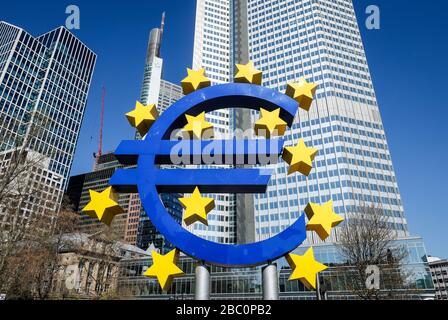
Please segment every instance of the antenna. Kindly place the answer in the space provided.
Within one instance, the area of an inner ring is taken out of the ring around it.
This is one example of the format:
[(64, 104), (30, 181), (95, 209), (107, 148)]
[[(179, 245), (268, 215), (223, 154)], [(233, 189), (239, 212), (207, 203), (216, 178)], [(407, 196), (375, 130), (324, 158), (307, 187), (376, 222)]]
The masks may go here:
[(159, 37), (159, 44), (158, 49), (157, 56), (160, 57), (160, 50), (162, 41), (163, 31), (164, 33), (165, 17), (165, 12), (162, 13), (162, 14), (160, 30)]
[(160, 29), (163, 34), (164, 29), (165, 19), (165, 12), (163, 12), (162, 15), (161, 25)]
[(102, 91), (101, 107), (100, 122), (99, 143), (97, 157), (101, 156), (102, 154), (102, 142), (103, 134), (104, 116), (105, 99), (106, 91), (106, 90), (103, 84)]

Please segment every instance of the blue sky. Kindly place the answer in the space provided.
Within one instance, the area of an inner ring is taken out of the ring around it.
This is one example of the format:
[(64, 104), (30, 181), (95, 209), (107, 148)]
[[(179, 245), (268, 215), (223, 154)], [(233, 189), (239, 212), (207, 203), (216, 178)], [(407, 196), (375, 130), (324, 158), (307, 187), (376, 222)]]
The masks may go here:
[[(354, 0), (374, 84), (411, 233), (423, 236), (429, 254), (448, 257), (448, 211), (444, 205), (448, 196), (446, 159), (448, 155), (447, 137), (448, 104), (446, 100), (448, 66), (446, 61), (448, 45), (447, 36), (448, 2), (444, 0), (417, 1), (399, 0)], [(162, 11), (167, 13), (162, 52), (164, 59), (164, 77), (173, 82), (179, 82), (184, 76), (186, 67), (191, 67), (194, 27), (195, 0), (131, 1), (125, 2), (107, 1), (5, 1), (1, 4), (0, 19), (20, 26), (36, 36), (65, 23), (65, 8), (70, 4), (78, 5), (81, 12), (81, 28), (73, 32), (99, 56), (91, 88), (90, 95), (71, 174), (77, 174), (91, 170), (93, 162), (92, 153), (96, 151), (98, 143), (98, 128), (102, 84), (107, 87), (104, 139), (104, 150), (114, 150), (120, 140), (132, 138), (133, 133), (123, 114), (132, 108), (139, 95), (149, 30), (159, 25)], [(364, 25), (366, 6), (374, 4), (381, 8), (381, 30), (367, 30)]]

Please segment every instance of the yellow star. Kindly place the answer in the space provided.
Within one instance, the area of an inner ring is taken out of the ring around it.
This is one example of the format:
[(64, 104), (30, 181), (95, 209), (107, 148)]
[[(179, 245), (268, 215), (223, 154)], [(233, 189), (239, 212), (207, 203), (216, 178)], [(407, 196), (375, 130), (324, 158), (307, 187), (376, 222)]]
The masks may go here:
[(152, 104), (144, 106), (143, 104), (138, 101), (136, 103), (135, 109), (125, 114), (131, 126), (136, 128), (142, 137), (147, 133), (152, 125), (158, 117), (159, 115), (155, 104)]
[(314, 148), (308, 148), (305, 143), (303, 139), (300, 139), (297, 145), (289, 147), (285, 147), (282, 156), (283, 160), (287, 162), (290, 166), (288, 169), (288, 174), (290, 174), (298, 171), (304, 175), (308, 176), (312, 168), (312, 162), (317, 154), (318, 150)]
[(265, 138), (269, 138), (275, 133), (279, 136), (283, 136), (286, 130), (287, 125), (285, 121), (279, 117), (280, 110), (279, 108), (274, 110), (270, 112), (262, 108), (260, 108), (261, 114), (260, 119), (256, 121), (255, 126), (255, 131), (258, 136), (262, 135), (267, 137)]
[(200, 89), (207, 87), (211, 85), (211, 81), (204, 75), (205, 71), (205, 69), (203, 68), (198, 70), (194, 70), (187, 68), (187, 70), (188, 76), (181, 81), (181, 85), (183, 90), (183, 94), (187, 95), (188, 94)]
[(316, 288), (316, 275), (320, 272), (328, 268), (328, 267), (322, 264), (315, 260), (312, 246), (302, 256), (294, 254), (287, 254), (286, 258), (292, 270), (291, 277), (290, 275), (289, 281), (294, 280), (299, 280), (310, 290)]
[(254, 84), (261, 85), (262, 79), (262, 71), (258, 70), (254, 67), (254, 62), (250, 61), (246, 64), (236, 64), (237, 74), (236, 72), (235, 78), (235, 82), (240, 83), (250, 83)]
[(198, 116), (185, 115), (187, 120), (187, 124), (183, 127), (183, 131), (187, 131), (191, 138), (201, 139), (205, 131), (210, 130), (211, 130), (208, 135), (211, 139), (213, 135), (213, 125), (205, 120), (205, 112), (201, 112)]
[(286, 94), (295, 100), (299, 103), (299, 107), (307, 111), (310, 109), (318, 84), (306, 82), (305, 78), (300, 78), (298, 83), (292, 83), (287, 85)]
[(100, 193), (93, 190), (89, 190), (91, 201), (81, 210), (91, 217), (95, 218), (109, 226), (111, 223), (115, 215), (125, 212), (124, 211), (117, 202), (118, 200), (118, 196), (112, 188), (113, 187), (109, 187)]
[(315, 203), (309, 203), (304, 210), (309, 220), (305, 228), (310, 231), (315, 231), (319, 236), (321, 240), (325, 240), (331, 233), (332, 227), (336, 226), (345, 219), (338, 215), (333, 211), (333, 201), (331, 200), (321, 206)]
[(174, 278), (184, 275), (184, 271), (176, 265), (179, 253), (177, 249), (174, 249), (168, 253), (164, 255), (160, 254), (156, 251), (152, 251), (152, 256), (153, 262), (152, 266), (145, 271), (143, 275), (147, 277), (153, 278), (157, 278), (162, 290), (167, 291), (171, 285)]
[(184, 208), (186, 209), (183, 219), (187, 226), (197, 221), (198, 221), (208, 226), (207, 216), (207, 212), (208, 214), (215, 206), (214, 199), (210, 198), (202, 197), (199, 191), (198, 187), (196, 187), (191, 197), (187, 198), (178, 198)]

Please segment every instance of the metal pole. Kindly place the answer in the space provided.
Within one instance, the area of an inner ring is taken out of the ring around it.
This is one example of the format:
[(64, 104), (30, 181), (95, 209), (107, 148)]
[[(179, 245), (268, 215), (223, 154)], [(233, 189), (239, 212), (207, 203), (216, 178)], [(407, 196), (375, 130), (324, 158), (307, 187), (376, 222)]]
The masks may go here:
[(317, 300), (321, 300), (320, 287), (320, 283), (319, 274), (316, 274), (316, 298)]
[(278, 277), (277, 268), (276, 264), (269, 263), (269, 264), (262, 269), (262, 273), (263, 297), (264, 300), (278, 300), (279, 298), (279, 290)]
[(210, 298), (210, 271), (208, 267), (202, 263), (201, 263), (196, 266), (195, 275), (196, 286), (195, 287), (195, 299), (198, 300), (209, 300)]

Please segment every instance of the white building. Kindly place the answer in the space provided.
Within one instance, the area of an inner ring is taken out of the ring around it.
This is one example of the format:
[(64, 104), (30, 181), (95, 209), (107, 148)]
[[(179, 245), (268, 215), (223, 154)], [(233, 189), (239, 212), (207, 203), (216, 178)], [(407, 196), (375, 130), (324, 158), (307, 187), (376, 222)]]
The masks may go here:
[[(212, 81), (212, 84), (228, 83), (232, 78), (231, 71), (232, 52), (231, 48), (232, 44), (231, 29), (231, 17), (230, 4), (229, 0), (221, 0), (207, 1), (197, 0), (193, 60), (192, 67), (196, 70), (201, 68), (205, 68), (207, 77)], [(208, 226), (198, 223), (191, 225), (188, 229), (207, 240), (224, 243), (236, 243), (236, 195), (228, 194), (207, 194), (206, 196), (215, 198), (215, 209), (208, 214)], [(213, 124), (215, 135), (227, 135), (231, 132), (232, 111), (228, 109), (222, 109), (207, 114), (207, 120)]]
[[(156, 104), (158, 112), (162, 113), (183, 96), (182, 89), (179, 85), (170, 82), (163, 79), (163, 60), (160, 53), (163, 35), (165, 14), (163, 14), (160, 28), (154, 28), (150, 31), (146, 56), (140, 102), (145, 105), (152, 104)], [(138, 194), (131, 194), (128, 209), (128, 217), (126, 225), (126, 231), (125, 240), (131, 244), (135, 244), (145, 249), (150, 245), (154, 245), (163, 252), (167, 250), (171, 249), (171, 245), (165, 241), (164, 237), (158, 231), (154, 226), (143, 209)], [(179, 194), (164, 194), (160, 197), (170, 213), (180, 224), (182, 220), (182, 207), (177, 199), (182, 196)], [(138, 132), (136, 132), (136, 140), (141, 138)]]
[(443, 259), (436, 257), (428, 256), (428, 261), (435, 290), (436, 290), (435, 295), (437, 300), (448, 300), (448, 259)]
[[(299, 110), (293, 125), (285, 134), (286, 145), (293, 145), (302, 137), (308, 145), (319, 149), (312, 172), (308, 177), (298, 174), (286, 175), (287, 164), (279, 162), (266, 193), (253, 196), (255, 220), (244, 227), (244, 238), (258, 240), (268, 238), (284, 230), (300, 216), (308, 202), (323, 203), (333, 199), (335, 212), (342, 215), (348, 212), (356, 212), (359, 206), (374, 206), (382, 208), (390, 219), (390, 223), (400, 237), (408, 235), (407, 224), (386, 139), (354, 10), (352, 0), (197, 0), (193, 69), (204, 67), (209, 78), (215, 83), (229, 82), (233, 80), (234, 63), (246, 63), (248, 59), (253, 60), (257, 68), (263, 70), (263, 85), (284, 92), (287, 83), (296, 82), (301, 76), (320, 85), (310, 112)], [(215, 210), (209, 214), (209, 228), (195, 223), (196, 233), (211, 240), (222, 242), (232, 242), (239, 238), (237, 218), (237, 203), (235, 195), (228, 195), (228, 201), (218, 202)], [(209, 119), (221, 133), (235, 127), (236, 112), (228, 111), (210, 112)], [(307, 242), (312, 243), (321, 242), (316, 235), (310, 231)], [(337, 239), (337, 227), (331, 236), (330, 241)], [(252, 125), (258, 116), (253, 112)]]

